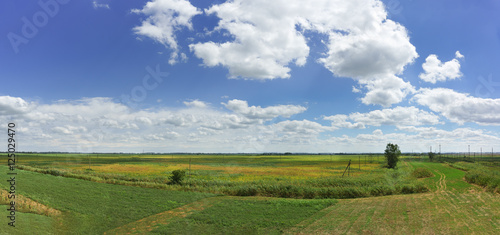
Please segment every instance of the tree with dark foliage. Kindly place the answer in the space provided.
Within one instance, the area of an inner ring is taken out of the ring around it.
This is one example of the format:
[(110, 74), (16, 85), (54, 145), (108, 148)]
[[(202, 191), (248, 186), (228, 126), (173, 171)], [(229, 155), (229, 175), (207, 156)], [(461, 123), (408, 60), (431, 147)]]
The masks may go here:
[(388, 143), (385, 150), (385, 157), (387, 161), (387, 164), (388, 168), (395, 168), (397, 165), (398, 160), (399, 162), (399, 157), (401, 154), (401, 152), (398, 145), (396, 144)]

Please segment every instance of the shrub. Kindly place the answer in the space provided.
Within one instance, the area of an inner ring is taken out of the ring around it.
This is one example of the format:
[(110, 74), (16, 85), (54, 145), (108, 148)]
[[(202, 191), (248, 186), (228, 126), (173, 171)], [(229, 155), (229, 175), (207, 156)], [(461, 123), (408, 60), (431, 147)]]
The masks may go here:
[(412, 173), (413, 176), (417, 178), (425, 178), (434, 176), (431, 171), (426, 168), (425, 168), (419, 167), (421, 168), (416, 168)]
[(171, 172), (173, 173), (171, 174), (173, 175), (169, 176), (170, 184), (176, 184), (181, 185), (183, 180), (185, 176), (185, 171), (183, 170), (175, 170)]
[(387, 161), (387, 164), (388, 168), (395, 168), (399, 159), (401, 152), (398, 145), (396, 144), (394, 144), (388, 143), (385, 150), (385, 154), (384, 154)]
[(397, 185), (396, 190), (397, 191), (400, 193), (406, 194), (419, 193), (423, 193), (428, 191), (428, 188), (424, 185), (421, 183), (414, 183), (410, 184)]
[(235, 188), (236, 192), (235, 195), (238, 196), (256, 196), (258, 193), (258, 189), (254, 186), (240, 186)]

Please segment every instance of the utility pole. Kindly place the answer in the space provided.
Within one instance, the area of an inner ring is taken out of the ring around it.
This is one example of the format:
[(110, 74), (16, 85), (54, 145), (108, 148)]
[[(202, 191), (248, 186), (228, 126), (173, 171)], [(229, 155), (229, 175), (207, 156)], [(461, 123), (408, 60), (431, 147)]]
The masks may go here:
[(468, 150), (469, 154), (468, 154), (470, 158), (470, 145), (468, 145)]
[(441, 144), (439, 144), (439, 158), (441, 161)]

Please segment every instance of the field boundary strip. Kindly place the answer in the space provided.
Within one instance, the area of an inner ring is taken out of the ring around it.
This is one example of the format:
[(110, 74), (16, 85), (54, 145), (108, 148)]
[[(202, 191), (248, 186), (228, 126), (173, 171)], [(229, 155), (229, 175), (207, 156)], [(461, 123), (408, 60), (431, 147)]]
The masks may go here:
[[(29, 198), (22, 195), (16, 193), (16, 201), (17, 209), (21, 212), (30, 213), (48, 216), (54, 217), (58, 216), (62, 214), (62, 212), (58, 210), (45, 205), (35, 201)], [(8, 198), (9, 192), (3, 189), (0, 189), (0, 204), (4, 204), (7, 205), (11, 202)]]

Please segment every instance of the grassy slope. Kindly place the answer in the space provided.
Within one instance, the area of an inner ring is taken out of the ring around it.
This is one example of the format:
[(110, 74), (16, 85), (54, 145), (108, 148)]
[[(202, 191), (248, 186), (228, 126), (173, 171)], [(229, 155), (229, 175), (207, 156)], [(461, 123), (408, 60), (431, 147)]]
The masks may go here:
[(278, 234), (304, 220), (314, 215), (321, 210), (334, 204), (336, 200), (313, 200), (281, 199), (254, 197), (243, 198), (233, 197), (224, 197), (215, 204), (208, 208), (194, 213), (184, 218), (163, 226), (160, 226), (152, 233), (167, 234), (243, 234), (248, 233), (253, 234), (257, 233), (262, 234)]
[[(58, 229), (85, 234), (101, 233), (109, 229), (164, 211), (169, 210), (206, 197), (213, 196), (213, 194), (173, 191), (97, 183), (76, 179), (59, 177), (24, 171), (18, 171), (17, 182), (17, 192), (36, 201), (67, 213), (65, 215), (64, 226)], [(0, 166), (0, 175), (6, 175), (6, 167)], [(7, 185), (6, 180), (0, 180), (1, 187), (5, 189)], [(31, 229), (29, 225), (27, 229)]]
[[(194, 211), (185, 218), (177, 217), (167, 224), (158, 226), (153, 232), (158, 233), (206, 234), (221, 233), (241, 234), (246, 233), (317, 233), (371, 233), (382, 234), (405, 233), (429, 233), (460, 234), (469, 233), (496, 234), (500, 229), (500, 198), (495, 194), (477, 192), (478, 188), (467, 183), (463, 180), (465, 172), (438, 163), (412, 162), (404, 166), (412, 168), (423, 167), (431, 170), (435, 177), (420, 180), (435, 192), (433, 193), (341, 200), (336, 204), (331, 200), (310, 200), (276, 199), (253, 197), (222, 197), (210, 206), (199, 211)], [(96, 222), (100, 230), (84, 227), (79, 228), (82, 233), (102, 232), (105, 227), (108, 229), (126, 224), (175, 207), (172, 203), (136, 195), (136, 191), (153, 190), (88, 182), (91, 187), (87, 187), (85, 181), (49, 176), (53, 178), (46, 178), (38, 184), (42, 184), (48, 180), (54, 183), (62, 180), (67, 183), (58, 184), (69, 191), (83, 189), (71, 195), (77, 199), (93, 202), (98, 205), (91, 205), (89, 210), (83, 210), (76, 204), (64, 200), (51, 190), (35, 189), (33, 194), (45, 203), (58, 209), (65, 208), (79, 213), (73, 213), (76, 219), (84, 219), (85, 223)], [(160, 190), (171, 194), (167, 197), (174, 202), (188, 203), (206, 196), (199, 194), (197, 199), (185, 197), (186, 201), (182, 201), (177, 193)], [(144, 202), (145, 211), (137, 213), (133, 212), (139, 207), (134, 201)], [(168, 204), (165, 208), (150, 209), (157, 204)], [(120, 193), (114, 187), (134, 189)], [(113, 216), (113, 226), (105, 220), (109, 215)], [(97, 185), (107, 185), (103, 188), (91, 189)], [(24, 175), (27, 179), (32, 176), (25, 171)], [(94, 190), (92, 195), (87, 194), (86, 190)], [(41, 178), (38, 174), (30, 173), (37, 176), (32, 179)], [(102, 210), (97, 210), (104, 205), (108, 205)], [(95, 195), (93, 199), (84, 199)], [(115, 210), (111, 212), (109, 204)], [(136, 213), (133, 215), (124, 215), (128, 213)], [(4, 169), (0, 167), (0, 175)], [(152, 199), (153, 203), (145, 203)], [(0, 180), (0, 185), (5, 186)], [(127, 208), (122, 210), (120, 206)], [(74, 186), (75, 181), (79, 184)]]
[(412, 167), (424, 167), (433, 171), (435, 177), (422, 179), (434, 192), (430, 193), (410, 195), (401, 195), (356, 199), (341, 200), (335, 205), (324, 210), (325, 216), (310, 221), (308, 226), (298, 226), (286, 232), (307, 234), (328, 233), (340, 234), (351, 233), (382, 234), (468, 234), (472, 233), (487, 234), (497, 234), (500, 229), (500, 197), (496, 194), (484, 193), (478, 188), (467, 183), (463, 180), (464, 172), (449, 167), (444, 164), (419, 162), (411, 162)]

